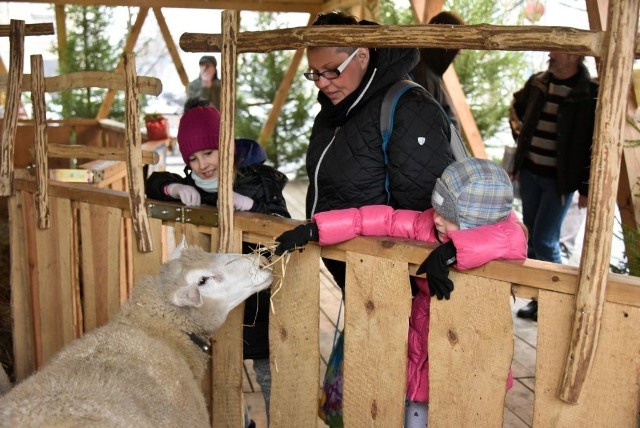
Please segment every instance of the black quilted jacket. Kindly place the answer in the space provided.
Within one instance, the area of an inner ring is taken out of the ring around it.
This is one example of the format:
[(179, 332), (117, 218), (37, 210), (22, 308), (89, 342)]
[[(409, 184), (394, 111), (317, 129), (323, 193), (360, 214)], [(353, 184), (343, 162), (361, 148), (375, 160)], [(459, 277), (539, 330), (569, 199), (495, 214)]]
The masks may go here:
[[(316, 116), (307, 153), (306, 164), (310, 184), (307, 194), (306, 214), (308, 219), (318, 212), (376, 204), (388, 204), (396, 208), (423, 210), (431, 207), (431, 194), (436, 180), (452, 160), (449, 142), (450, 132), (446, 118), (434, 99), (425, 94), (413, 92), (405, 93), (400, 99), (395, 113), (393, 133), (389, 143), (389, 163), (385, 166), (380, 131), (380, 107), (386, 90), (397, 81), (406, 78), (418, 59), (418, 49), (371, 49), (371, 61), (367, 72), (359, 88), (335, 107), (321, 91), (317, 97), (322, 109)], [(391, 200), (384, 187), (388, 176)]]

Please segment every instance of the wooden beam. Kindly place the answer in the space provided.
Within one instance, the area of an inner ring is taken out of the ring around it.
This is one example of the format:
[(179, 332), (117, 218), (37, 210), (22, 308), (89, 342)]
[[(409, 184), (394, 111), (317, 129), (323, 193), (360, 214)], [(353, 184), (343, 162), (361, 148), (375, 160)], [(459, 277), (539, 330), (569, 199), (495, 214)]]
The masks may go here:
[[(25, 36), (33, 36), (54, 35), (54, 28), (52, 23), (37, 23), (35, 24), (25, 24), (25, 31), (24, 29)], [(11, 25), (0, 25), (0, 37), (10, 37), (11, 29)]]
[(189, 81), (188, 77), (181, 60), (179, 53), (172, 37), (168, 26), (160, 8), (153, 8), (153, 11), (170, 55), (176, 68), (179, 77), (182, 83), (185, 87), (188, 85)]
[[(46, 92), (58, 92), (74, 88), (95, 87), (106, 88), (116, 90), (125, 90), (125, 77), (123, 73), (117, 74), (112, 72), (93, 71), (89, 72), (77, 72), (45, 78)], [(140, 93), (158, 96), (162, 91), (162, 84), (159, 78), (140, 76), (137, 79), (137, 85)], [(31, 91), (32, 87), (30, 74), (25, 74), (21, 86), (20, 91), (25, 92)], [(8, 78), (5, 76), (0, 76), (0, 88), (7, 87)]]
[(614, 211), (622, 151), (621, 137), (623, 133), (634, 57), (634, 50), (640, 0), (612, 0), (610, 8), (601, 69), (599, 93), (608, 95), (598, 97), (590, 180), (586, 231), (583, 252), (580, 263), (580, 275), (571, 340), (558, 397), (570, 403), (577, 403), (596, 353), (604, 306), (611, 248), (612, 234), (604, 232), (613, 230)]
[(262, 0), (258, 1), (254, 0), (71, 0), (36, 0), (32, 3), (44, 3), (57, 5), (72, 4), (84, 6), (130, 6), (139, 7), (162, 8), (204, 9), (234, 10), (239, 11), (244, 10), (262, 12), (316, 12), (320, 10), (327, 10), (324, 5), (329, 3), (338, 4), (351, 4), (354, 0), (348, 1), (304, 0), (305, 1), (293, 0)]
[(412, 0), (410, 1), (412, 9), (416, 22), (423, 24), (426, 24), (429, 20), (443, 9), (444, 1), (442, 0)]
[[(486, 24), (457, 26), (427, 25), (385, 26), (322, 26), (300, 27), (254, 32), (243, 32), (238, 35), (238, 53), (259, 52), (305, 48), (313, 46), (358, 46), (381, 47), (436, 47), (448, 49), (466, 49), (520, 51), (553, 51), (592, 56), (601, 56), (604, 33), (565, 27), (517, 26), (498, 26)], [(187, 52), (220, 52), (221, 38), (220, 34), (191, 33), (183, 33), (180, 39), (180, 47)], [(636, 53), (640, 54), (640, 43), (636, 43)]]
[(126, 89), (125, 128), (125, 150), (127, 154), (127, 170), (130, 206), (133, 227), (137, 242), (138, 251), (142, 253), (152, 252), (153, 248), (151, 230), (145, 206), (144, 178), (142, 171), (141, 139), (139, 119), (139, 96), (136, 72), (134, 55), (130, 53), (124, 56), (124, 65)]
[(45, 85), (43, 59), (41, 55), (31, 55), (32, 84), (33, 88), (31, 95), (33, 107), (35, 142), (36, 176), (37, 191), (35, 195), (38, 227), (41, 229), (50, 229), (50, 213), (48, 197), (48, 182), (47, 135), (46, 109), (45, 98)]
[(7, 93), (4, 116), (4, 125), (0, 142), (0, 196), (10, 196), (13, 191), (13, 165), (18, 112), (20, 104), (20, 95), (23, 78), (24, 54), (25, 22), (18, 20), (11, 20), (10, 57)]
[[(133, 53), (135, 45), (140, 35), (142, 27), (147, 17), (149, 8), (147, 7), (140, 7), (134, 24), (131, 29), (126, 41), (123, 51), (123, 55), (119, 61), (115, 69), (116, 72), (122, 72), (123, 68), (123, 62), (124, 54)], [(115, 89), (109, 89), (106, 93), (100, 108), (96, 116), (96, 119), (104, 119), (108, 117), (115, 98)]]

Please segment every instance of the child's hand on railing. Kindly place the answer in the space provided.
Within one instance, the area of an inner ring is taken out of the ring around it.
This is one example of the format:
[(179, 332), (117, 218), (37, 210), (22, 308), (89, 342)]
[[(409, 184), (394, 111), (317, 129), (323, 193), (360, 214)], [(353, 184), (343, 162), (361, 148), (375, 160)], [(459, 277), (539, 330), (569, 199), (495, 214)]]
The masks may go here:
[(450, 295), (454, 288), (454, 284), (448, 277), (449, 273), (448, 266), (455, 264), (457, 252), (452, 240), (439, 246), (430, 253), (417, 270), (416, 274), (420, 275), (426, 273), (431, 296), (436, 295), (438, 300), (446, 299), (450, 300)]

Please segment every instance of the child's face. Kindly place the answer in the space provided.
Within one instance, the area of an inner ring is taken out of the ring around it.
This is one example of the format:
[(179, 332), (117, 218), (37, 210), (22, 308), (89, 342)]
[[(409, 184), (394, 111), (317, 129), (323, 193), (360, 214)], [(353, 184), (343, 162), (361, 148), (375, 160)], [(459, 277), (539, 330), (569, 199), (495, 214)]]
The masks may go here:
[(193, 153), (189, 158), (189, 165), (193, 172), (200, 178), (206, 180), (217, 178), (219, 173), (219, 151), (207, 149), (208, 150), (201, 150)]
[(447, 233), (460, 230), (460, 226), (446, 218), (442, 216), (435, 210), (433, 211), (434, 221), (435, 226), (438, 233), (438, 237), (441, 242), (445, 242), (449, 240)]

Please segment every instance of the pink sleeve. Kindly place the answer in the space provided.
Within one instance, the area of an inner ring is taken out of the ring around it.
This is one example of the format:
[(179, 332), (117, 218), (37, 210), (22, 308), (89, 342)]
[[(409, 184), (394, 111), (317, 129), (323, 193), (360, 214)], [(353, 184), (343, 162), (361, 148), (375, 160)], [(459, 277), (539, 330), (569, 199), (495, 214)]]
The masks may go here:
[(319, 229), (319, 245), (331, 245), (351, 239), (357, 236), (385, 236), (400, 237), (412, 239), (429, 240), (433, 232), (432, 209), (424, 212), (405, 210), (397, 210), (385, 205), (372, 205), (364, 207), (329, 211), (316, 214), (313, 218)]
[(513, 210), (507, 219), (494, 224), (452, 232), (448, 234), (457, 250), (457, 259), (456, 268), (460, 270), (475, 268), (493, 260), (506, 259), (525, 259), (527, 255), (527, 240), (523, 229)]

